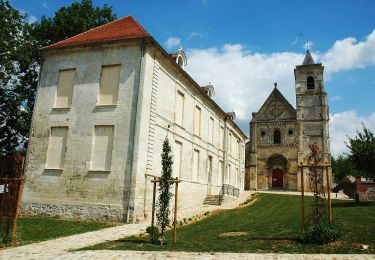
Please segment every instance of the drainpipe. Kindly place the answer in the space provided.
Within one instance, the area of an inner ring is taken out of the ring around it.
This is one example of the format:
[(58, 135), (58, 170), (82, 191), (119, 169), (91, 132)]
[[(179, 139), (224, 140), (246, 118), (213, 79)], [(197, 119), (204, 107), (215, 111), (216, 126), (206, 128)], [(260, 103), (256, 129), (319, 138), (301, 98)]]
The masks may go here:
[[(134, 122), (131, 126), (131, 130), (130, 133), (133, 133), (132, 142), (133, 147), (133, 151), (131, 154), (131, 162), (129, 172), (129, 179), (128, 202), (127, 213), (126, 222), (129, 222), (131, 206), (132, 195), (132, 187), (133, 171), (135, 162), (134, 161), (135, 154), (138, 150), (139, 149), (135, 149), (135, 145), (136, 139), (138, 136), (136, 133), (137, 128), (139, 128), (139, 123), (141, 123), (137, 120), (139, 107), (138, 101), (139, 103), (139, 98), (141, 85), (144, 82), (141, 82), (143, 77), (142, 73), (144, 69), (144, 61), (145, 47), (145, 43), (142, 39), (140, 45), (140, 47), (141, 52), (140, 53), (140, 69), (136, 80), (137, 84), (135, 90), (136, 95), (135, 105), (136, 103), (134, 116), (135, 118)], [(133, 224), (135, 221), (135, 219), (133, 215)], [(134, 210), (134, 204), (133, 206), (133, 212)]]

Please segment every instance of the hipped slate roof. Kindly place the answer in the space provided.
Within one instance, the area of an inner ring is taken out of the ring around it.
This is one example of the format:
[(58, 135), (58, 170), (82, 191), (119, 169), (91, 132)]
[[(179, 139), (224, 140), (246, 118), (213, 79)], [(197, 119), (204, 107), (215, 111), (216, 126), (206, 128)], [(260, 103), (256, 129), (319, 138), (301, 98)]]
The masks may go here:
[(128, 16), (95, 28), (72, 37), (50, 45), (43, 48), (44, 49), (49, 49), (70, 46), (95, 43), (112, 41), (128, 39), (144, 37), (149, 36), (149, 34), (132, 16)]

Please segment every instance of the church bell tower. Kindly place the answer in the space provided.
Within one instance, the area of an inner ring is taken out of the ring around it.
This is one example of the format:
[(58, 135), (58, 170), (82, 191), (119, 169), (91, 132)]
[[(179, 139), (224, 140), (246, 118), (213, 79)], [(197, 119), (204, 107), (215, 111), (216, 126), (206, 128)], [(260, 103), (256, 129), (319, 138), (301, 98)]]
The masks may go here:
[(296, 93), (296, 109), (299, 132), (298, 159), (298, 166), (302, 163), (307, 164), (306, 157), (310, 152), (309, 145), (315, 142), (318, 144), (322, 152), (322, 164), (326, 163), (330, 164), (330, 151), (329, 130), (328, 126), (329, 118), (329, 112), (327, 96), (324, 86), (323, 74), (324, 68), (321, 63), (316, 64), (308, 49), (307, 51), (302, 65), (298, 65), (294, 70)]

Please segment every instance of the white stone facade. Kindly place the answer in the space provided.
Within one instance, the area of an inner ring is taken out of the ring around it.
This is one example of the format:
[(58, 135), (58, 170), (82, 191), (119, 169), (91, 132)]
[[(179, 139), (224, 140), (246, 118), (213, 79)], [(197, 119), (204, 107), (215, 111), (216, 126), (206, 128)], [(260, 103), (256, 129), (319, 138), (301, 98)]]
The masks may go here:
[(189, 208), (202, 204), (205, 197), (210, 194), (219, 194), (222, 184), (229, 184), (243, 190), (244, 184), (244, 141), (246, 137), (228, 115), (212, 101), (173, 59), (151, 38), (142, 38), (53, 50), (45, 50), (33, 119), (29, 145), (25, 192), (23, 198), (23, 212), (76, 218), (138, 221), (150, 216), (152, 189), (151, 178), (161, 175), (161, 161), (162, 143), (167, 135), (172, 146), (174, 157), (174, 176), (181, 179), (179, 209)]

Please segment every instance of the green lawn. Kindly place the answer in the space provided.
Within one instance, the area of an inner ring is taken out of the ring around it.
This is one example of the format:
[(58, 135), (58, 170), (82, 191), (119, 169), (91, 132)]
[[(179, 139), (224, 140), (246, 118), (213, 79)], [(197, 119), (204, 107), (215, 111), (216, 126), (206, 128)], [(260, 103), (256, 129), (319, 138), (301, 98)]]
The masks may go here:
[(20, 217), (18, 221), (16, 237), (17, 243), (16, 241), (15, 245), (19, 245), (47, 240), (60, 237), (66, 236), (93, 231), (113, 226), (116, 224), (112, 223), (108, 223), (92, 221), (79, 221), (65, 220), (57, 218), (45, 217)]
[[(171, 243), (173, 233), (167, 232), (168, 243), (162, 247), (150, 244), (148, 237), (131, 237), (92, 246), (84, 249), (144, 250), (199, 251), (246, 252), (269, 253), (274, 252), (283, 253), (361, 253), (350, 248), (351, 242), (370, 244), (368, 253), (375, 253), (375, 202), (355, 206), (353, 201), (333, 201), (333, 210), (334, 220), (341, 222), (345, 227), (347, 234), (341, 240), (328, 245), (304, 245), (299, 242), (300, 214), (300, 197), (291, 195), (257, 194), (255, 203), (246, 207), (222, 211), (213, 214), (199, 222), (178, 228), (176, 245)], [(248, 232), (242, 236), (222, 236), (226, 232)], [(308, 196), (307, 201), (309, 209), (312, 198)]]

